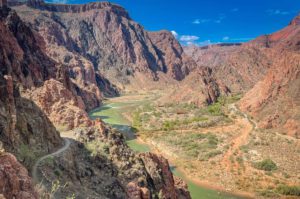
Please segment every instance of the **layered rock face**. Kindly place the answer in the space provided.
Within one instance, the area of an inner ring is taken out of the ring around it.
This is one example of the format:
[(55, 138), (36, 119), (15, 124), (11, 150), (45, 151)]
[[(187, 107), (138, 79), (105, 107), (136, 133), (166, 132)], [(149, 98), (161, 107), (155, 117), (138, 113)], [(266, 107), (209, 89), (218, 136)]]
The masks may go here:
[[(299, 54), (300, 34), (299, 16), (297, 16), (290, 24), (289, 26), (273, 34), (263, 37), (258, 38), (252, 42), (255, 45), (267, 44), (272, 50), (273, 54), (270, 54), (273, 60), (272, 64), (265, 77), (254, 86), (243, 98), (240, 103), (241, 108), (257, 118), (260, 127), (267, 128), (275, 128), (280, 130), (280, 131), (299, 138), (300, 120), (299, 122), (300, 108), (300, 58)], [(266, 40), (262, 43), (262, 38)]]
[[(99, 3), (92, 3), (84, 5), (60, 5), (48, 4), (41, 2), (30, 1), (28, 5), (35, 9), (23, 6), (19, 7), (15, 7), (23, 19), (31, 23), (34, 28), (38, 30), (45, 39), (49, 46), (57, 48), (61, 48), (60, 50), (63, 55), (57, 55), (54, 50), (49, 47), (48, 51), (54, 59), (60, 56), (65, 56), (71, 53), (74, 60), (77, 55), (82, 59), (88, 60), (94, 67), (97, 73), (104, 75), (111, 81), (115, 80), (116, 84), (125, 83), (129, 80), (125, 75), (131, 75), (136, 71), (143, 72), (148, 78), (157, 79), (157, 72), (164, 72), (179, 80), (183, 78), (185, 74), (182, 70), (183, 64), (164, 63), (164, 61), (150, 37), (148, 32), (145, 31), (142, 26), (133, 21), (129, 16), (125, 9), (117, 5), (105, 2)], [(35, 15), (30, 15), (26, 14), (29, 9)], [(180, 53), (178, 59), (182, 59)], [(169, 37), (173, 37), (170, 33)]]
[(21, 165), (13, 155), (6, 153), (5, 154), (1, 154), (0, 159), (0, 198), (8, 199), (12, 198), (19, 199), (38, 199), (38, 196), (33, 187), (33, 185), (31, 179), (28, 175), (28, 173), (26, 169)]
[[(35, 32), (31, 29), (18, 17), (16, 13), (8, 8), (4, 8), (0, 10), (0, 29), (2, 37), (0, 39), (0, 62), (2, 66), (0, 70), (1, 74), (11, 76), (16, 85), (20, 86), (21, 96), (35, 102), (47, 115), (56, 125), (71, 128), (77, 126), (87, 124), (88, 116), (85, 110), (99, 105), (99, 99), (101, 95), (99, 89), (95, 87), (89, 91), (89, 86), (83, 89), (79, 88), (76, 84), (70, 77), (71, 75), (68, 68), (63, 65), (58, 63), (50, 58), (45, 53), (45, 44), (42, 38)], [(83, 74), (86, 76), (93, 76), (94, 72)]]
[(277, 128), (291, 136), (299, 137), (300, 123), (299, 119), (300, 113), (300, 57), (299, 53), (285, 52), (281, 52), (277, 57), (281, 57), (275, 61), (274, 64), (262, 81), (258, 82), (243, 98), (240, 103), (242, 110), (249, 112), (255, 119), (259, 121), (259, 127), (266, 128)]
[[(14, 6), (21, 18), (30, 23), (32, 27), (42, 35), (47, 44), (47, 54), (54, 59), (69, 66), (72, 75), (72, 79), (78, 87), (90, 91), (95, 88), (95, 83), (105, 95), (111, 96), (117, 94), (119, 90), (140, 86), (140, 89), (148, 89), (165, 87), (165, 84), (173, 84), (174, 82), (183, 80), (191, 71), (197, 68), (197, 64), (184, 53), (182, 48), (172, 34), (168, 31), (152, 32), (145, 31), (142, 26), (133, 21), (125, 10), (119, 6), (109, 3), (101, 2), (82, 5), (65, 5), (47, 4), (41, 1), (29, 1), (28, 6)], [(163, 82), (154, 86), (155, 82)], [(91, 105), (88, 109), (92, 108), (93, 102)]]
[(263, 78), (271, 64), (272, 60), (267, 53), (268, 49), (261, 48), (243, 44), (245, 45), (215, 45), (204, 47), (189, 46), (184, 48), (185, 52), (193, 58), (199, 66), (206, 66), (212, 69), (212, 75), (218, 80), (221, 85), (225, 86), (233, 93), (244, 93), (253, 87), (255, 83)]
[(148, 33), (152, 42), (153, 42), (155, 48), (158, 56), (161, 59), (163, 67), (163, 72), (164, 72), (171, 75), (174, 79), (180, 80), (184, 79), (186, 75), (188, 75), (190, 71), (196, 68), (196, 66), (195, 62), (185, 55), (181, 46), (171, 33), (172, 32), (166, 31), (161, 31), (157, 32), (150, 32)]
[[(0, 139), (6, 150), (13, 152), (17, 154), (21, 153), (20, 146), (25, 146), (30, 150), (39, 152), (39, 154), (43, 154), (48, 153), (61, 145), (61, 139), (58, 133), (48, 118), (35, 103), (25, 98), (21, 97), (18, 91), (15, 87), (11, 76), (0, 74), (0, 108), (1, 106), (0, 115)], [(33, 163), (23, 159), (24, 162), (28, 167)]]

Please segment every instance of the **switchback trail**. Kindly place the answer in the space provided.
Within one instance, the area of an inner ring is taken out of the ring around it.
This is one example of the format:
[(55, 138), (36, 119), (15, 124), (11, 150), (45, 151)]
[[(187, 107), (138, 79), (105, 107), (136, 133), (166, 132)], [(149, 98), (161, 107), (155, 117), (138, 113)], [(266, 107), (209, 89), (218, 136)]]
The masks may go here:
[(32, 169), (32, 177), (34, 181), (34, 182), (38, 183), (39, 182), (38, 177), (38, 168), (41, 162), (48, 158), (57, 156), (62, 153), (68, 149), (71, 143), (70, 139), (66, 138), (62, 138), (64, 139), (64, 145), (59, 149), (55, 152), (44, 156), (38, 159), (34, 165)]

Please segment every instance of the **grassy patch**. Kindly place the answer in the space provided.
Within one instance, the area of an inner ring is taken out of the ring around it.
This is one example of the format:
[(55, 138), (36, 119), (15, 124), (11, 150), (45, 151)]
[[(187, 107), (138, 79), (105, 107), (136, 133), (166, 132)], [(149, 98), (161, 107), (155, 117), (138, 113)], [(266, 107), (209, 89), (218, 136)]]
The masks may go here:
[(85, 143), (85, 147), (89, 152), (90, 150), (91, 156), (95, 156), (100, 155), (100, 154), (105, 155), (109, 154), (109, 146), (105, 143), (98, 141), (93, 141)]
[(222, 114), (222, 107), (221, 103), (217, 102), (217, 103), (212, 104), (207, 107), (208, 112), (212, 115), (217, 116), (223, 115)]
[(283, 185), (279, 185), (276, 189), (277, 192), (283, 195), (299, 196), (300, 196), (300, 186), (293, 186)]
[(159, 142), (162, 142), (168, 146), (173, 147), (180, 149), (180, 151), (178, 155), (182, 155), (187, 158), (198, 159), (203, 161), (207, 161), (207, 160), (216, 156), (222, 153), (219, 149), (218, 151), (218, 145), (220, 141), (217, 137), (216, 135), (210, 133), (206, 134), (196, 133), (191, 133), (179, 134), (173, 131), (169, 132), (167, 132), (158, 136), (153, 136), (153, 139), (155, 139)]
[(266, 159), (260, 162), (255, 163), (254, 166), (256, 168), (260, 170), (268, 171), (272, 171), (277, 169), (277, 166), (275, 162), (270, 159)]

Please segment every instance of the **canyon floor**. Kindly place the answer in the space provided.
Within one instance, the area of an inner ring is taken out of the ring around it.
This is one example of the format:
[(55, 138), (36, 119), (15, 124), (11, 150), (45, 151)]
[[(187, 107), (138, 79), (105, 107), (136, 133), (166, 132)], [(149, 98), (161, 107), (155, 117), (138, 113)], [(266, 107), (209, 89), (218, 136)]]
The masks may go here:
[[(279, 198), (277, 191), (278, 186), (299, 184), (300, 177), (298, 172), (300, 168), (300, 143), (297, 139), (266, 130), (258, 129), (255, 121), (249, 116), (239, 110), (236, 105), (241, 96), (237, 95), (232, 97), (222, 98), (219, 102), (202, 109), (189, 104), (169, 103), (162, 101), (164, 91), (156, 91), (151, 93), (130, 94), (115, 98), (108, 99), (102, 107), (91, 112), (90, 117), (95, 118), (99, 117), (121, 131), (126, 135), (128, 145), (137, 151), (152, 151), (167, 157), (180, 176), (191, 182), (190, 188), (193, 187), (196, 191), (200, 187), (214, 190), (214, 194), (210, 194), (205, 198), (220, 198), (220, 193), (224, 194), (223, 198), (249, 198), (266, 197)], [(269, 161), (275, 164), (274, 168), (268, 168), (257, 166)], [(192, 197), (196, 198), (191, 189)], [(225, 193), (234, 193), (231, 196)]]

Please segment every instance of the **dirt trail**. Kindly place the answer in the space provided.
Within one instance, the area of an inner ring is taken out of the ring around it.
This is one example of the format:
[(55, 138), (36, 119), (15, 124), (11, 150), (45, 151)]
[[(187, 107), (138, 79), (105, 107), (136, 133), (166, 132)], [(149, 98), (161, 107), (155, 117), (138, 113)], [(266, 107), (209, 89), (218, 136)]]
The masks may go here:
[(240, 153), (240, 147), (246, 144), (247, 144), (248, 138), (250, 134), (253, 130), (257, 129), (257, 125), (256, 122), (252, 121), (246, 114), (242, 112), (237, 108), (235, 104), (231, 104), (230, 108), (234, 113), (236, 115), (241, 115), (242, 117), (243, 118), (236, 119), (236, 125), (241, 125), (243, 128), (241, 132), (233, 141), (231, 146), (225, 154), (222, 161), (222, 165), (226, 167), (227, 171), (230, 171), (231, 169), (235, 169), (239, 167), (239, 165), (236, 161), (232, 161), (231, 159), (234, 155), (238, 156)]
[(41, 162), (50, 157), (58, 156), (58, 155), (62, 153), (68, 149), (71, 143), (70, 139), (68, 138), (63, 138), (65, 142), (63, 146), (55, 152), (44, 156), (38, 159), (34, 165), (32, 169), (32, 177), (35, 183), (38, 183), (39, 182), (38, 175), (38, 168)]

